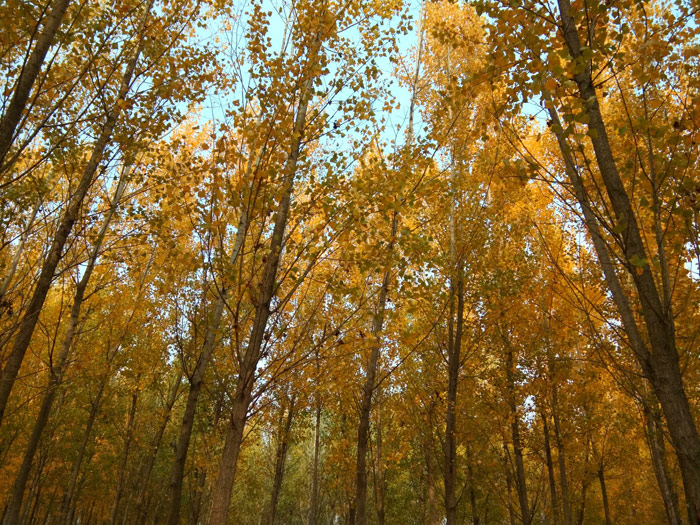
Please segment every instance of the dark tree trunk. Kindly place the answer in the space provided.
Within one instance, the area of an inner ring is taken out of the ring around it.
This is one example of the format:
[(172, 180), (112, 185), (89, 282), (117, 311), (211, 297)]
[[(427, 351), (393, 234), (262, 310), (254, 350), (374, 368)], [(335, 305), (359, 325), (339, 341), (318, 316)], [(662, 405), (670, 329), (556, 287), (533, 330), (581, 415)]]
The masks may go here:
[(23, 316), (11, 351), (0, 376), (0, 425), (2, 420), (13, 385), (19, 371), (55, 274), (57, 266), (63, 255), (63, 250), (74, 224), (77, 219), (84, 199), (93, 181), (105, 149), (112, 136), (112, 133), (121, 113), (120, 103), (126, 98), (142, 48), (146, 23), (154, 0), (149, 0), (141, 19), (137, 34), (138, 42), (136, 49), (127, 64), (121, 82), (117, 98), (110, 110), (96, 142), (93, 147), (90, 158), (82, 173), (77, 188), (70, 198), (61, 218), (42, 266), (37, 282), (27, 309)]
[(606, 485), (605, 478), (605, 473), (603, 467), (601, 466), (598, 471), (598, 477), (600, 485), (604, 511), (605, 523), (607, 525), (611, 525), (610, 511)]
[(23, 68), (17, 81), (9, 104), (0, 121), (0, 174), (5, 168), (5, 159), (14, 141), (16, 128), (20, 121), (31, 91), (38, 76), (47, 53), (54, 39), (69, 4), (71, 0), (56, 0), (52, 9), (46, 18), (43, 29), (39, 34), (34, 48)]
[(136, 505), (135, 518), (137, 523), (143, 523), (145, 518), (144, 514), (144, 510), (145, 497), (153, 467), (162, 441), (162, 439), (171, 415), (172, 409), (176, 401), (183, 375), (179, 373), (169, 393), (160, 425), (152, 439), (138, 483), (138, 491)]
[[(292, 135), (293, 139), (284, 167), (284, 184), (282, 198), (278, 207), (259, 291), (258, 303), (247, 347), (242, 357), (232, 406), (231, 423), (227, 432), (224, 448), (215, 485), (209, 525), (225, 525), (228, 515), (232, 489), (249, 406), (252, 399), (256, 369), (261, 356), (262, 343), (270, 314), (270, 304), (275, 292), (275, 288), (293, 190), (306, 122), (306, 115), (312, 92), (313, 77), (309, 77), (303, 82)], [(316, 63), (321, 48), (322, 36), (319, 31), (316, 35), (309, 51), (309, 63)]]
[(556, 482), (554, 472), (551, 450), (549, 431), (546, 414), (543, 406), (540, 413), (543, 424), (545, 455), (548, 474), (552, 514), (552, 522), (554, 525), (558, 525), (559, 521), (559, 512), (556, 488)]
[(270, 501), (268, 520), (268, 525), (274, 525), (276, 516), (279, 497), (281, 491), (285, 467), (286, 458), (289, 445), (290, 433), (293, 420), (295, 413), (295, 400), (292, 396), (287, 407), (287, 416), (280, 428), (278, 434), (278, 442), (275, 463), (275, 471)]
[[(677, 455), (683, 479), (690, 523), (697, 523), (700, 516), (700, 438), (683, 385), (675, 336), (675, 328), (670, 302), (660, 296), (649, 265), (638, 268), (630, 262), (635, 259), (645, 261), (647, 255), (633, 206), (618, 172), (600, 109), (590, 63), (583, 62), (586, 66), (574, 76), (580, 96), (585, 102), (584, 108), (589, 119), (591, 138), (598, 166), (617, 221), (624, 226), (620, 239), (628, 272), (634, 283), (652, 352), (642, 351), (642, 346), (632, 341), (644, 373), (649, 380), (659, 400), (667, 422), (671, 440)], [(570, 54), (574, 60), (581, 60), (583, 51), (577, 29), (571, 13), (570, 0), (558, 0), (562, 34), (566, 42)], [(625, 329), (632, 340), (636, 339), (638, 330), (625, 321)], [(626, 306), (615, 297), (620, 314), (630, 317), (628, 312), (622, 313)], [(588, 205), (580, 201), (583, 207)]]
[(84, 296), (97, 260), (103, 241), (112, 218), (123, 193), (130, 168), (126, 166), (118, 184), (109, 209), (104, 218), (82, 276), (76, 288), (67, 328), (56, 360), (50, 369), (48, 385), (45, 393), (19, 470), (14, 483), (12, 494), (3, 523), (8, 525), (17, 521), (22, 503), (23, 495), (37, 448), (44, 430), (48, 421), (57, 392), (62, 382), (65, 367), (78, 327)]
[(646, 403), (643, 410), (646, 434), (657, 483), (659, 487), (667, 516), (670, 525), (681, 525), (680, 514), (678, 510), (678, 498), (669, 474), (669, 469), (667, 461), (663, 433), (661, 426), (661, 421), (660, 414)]
[[(217, 342), (217, 335), (226, 305), (227, 293), (227, 286), (223, 284), (219, 293), (212, 316), (207, 325), (202, 351), (189, 380), (190, 384), (185, 409), (180, 427), (180, 432), (176, 445), (169, 487), (167, 525), (179, 525), (180, 510), (185, 468), (198, 400), (201, 392), (204, 376)], [(233, 249), (229, 261), (229, 268), (234, 266), (241, 252), (248, 226), (248, 213), (243, 209), (240, 218)], [(255, 163), (251, 161), (248, 165), (246, 179), (251, 175)]]
[(502, 334), (506, 343), (506, 373), (508, 393), (508, 399), (511, 421), (511, 434), (515, 467), (515, 483), (521, 511), (521, 520), (524, 525), (530, 525), (532, 518), (530, 511), (527, 490), (527, 486), (523, 456), (523, 449), (520, 436), (520, 422), (516, 399), (515, 386), (515, 364), (513, 350), (509, 343), (505, 334)]
[[(320, 448), (321, 412), (322, 407), (320, 393), (317, 391), (315, 395), (315, 412), (314, 435), (314, 449), (312, 471), (311, 493), (310, 500), (309, 516), (308, 525), (318, 525), (319, 519), (319, 470)], [(317, 373), (320, 378), (320, 362), (317, 360)]]
[(133, 393), (131, 397), (131, 405), (128, 418), (125, 438), (124, 443), (124, 448), (120, 464), (115, 497), (112, 508), (110, 520), (110, 525), (116, 525), (120, 508), (121, 499), (124, 491), (124, 488), (128, 474), (128, 463), (130, 450), (133, 437), (133, 430), (135, 422), (136, 409), (138, 398), (138, 393)]
[(90, 408), (90, 412), (81, 443), (78, 454), (73, 463), (70, 480), (67, 488), (65, 492), (61, 507), (61, 524), (68, 525), (72, 522), (72, 514), (75, 504), (75, 494), (81, 467), (92, 431), (93, 426), (98, 413), (102, 397), (108, 378), (107, 373), (103, 378), (95, 398), (92, 403)]

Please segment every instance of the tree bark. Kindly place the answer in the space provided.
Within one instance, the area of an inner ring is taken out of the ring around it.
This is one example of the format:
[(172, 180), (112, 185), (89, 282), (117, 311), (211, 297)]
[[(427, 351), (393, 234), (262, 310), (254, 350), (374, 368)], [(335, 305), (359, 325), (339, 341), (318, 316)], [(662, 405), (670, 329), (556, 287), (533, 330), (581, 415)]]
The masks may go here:
[[(317, 391), (315, 395), (315, 412), (314, 435), (314, 446), (312, 470), (311, 492), (308, 525), (318, 525), (319, 521), (319, 469), (320, 449), (321, 411), (322, 407), (320, 393)], [(317, 359), (317, 373), (320, 378), (320, 363)]]
[(572, 516), (571, 503), (568, 484), (568, 479), (565, 450), (561, 430), (558, 407), (558, 394), (556, 386), (552, 387), (552, 413), (554, 425), (554, 433), (557, 450), (560, 481), (561, 495), (563, 507), (563, 520), (565, 525), (571, 525), (572, 521)]
[[(444, 451), (445, 457), (445, 467), (444, 472), (446, 525), (456, 525), (457, 517), (456, 474), (457, 470), (456, 461), (456, 410), (457, 394), (461, 361), (461, 347), (463, 327), (464, 305), (464, 277), (461, 258), (457, 255), (456, 242), (456, 186), (455, 182), (456, 174), (453, 168), (451, 176), (451, 190), (453, 194), (450, 212), (450, 264), (451, 268), (450, 287), (451, 294), (449, 311), (447, 360), (448, 370), (448, 379)], [(455, 298), (457, 305), (455, 313)]]
[(600, 485), (603, 504), (605, 521), (605, 525), (611, 525), (610, 511), (606, 485), (604, 468), (601, 466), (598, 471), (598, 477)]
[(24, 65), (16, 84), (11, 100), (0, 120), (0, 173), (5, 170), (4, 161), (14, 141), (16, 128), (20, 121), (28, 99), (35, 82), (39, 74), (49, 48), (54, 40), (57, 31), (62, 21), (71, 0), (55, 0), (54, 6), (46, 19), (43, 29), (39, 35), (33, 50), (27, 61)]
[(554, 525), (558, 525), (559, 521), (559, 512), (555, 478), (552, 458), (549, 431), (546, 414), (543, 406), (540, 411), (540, 413), (543, 424), (544, 443), (546, 463), (548, 474), (552, 514), (552, 522)]
[[(355, 495), (355, 520), (354, 525), (366, 525), (367, 521), (366, 510), (367, 486), (366, 459), (369, 439), (370, 419), (373, 395), (376, 387), (376, 377), (382, 345), (381, 338), (383, 330), (384, 318), (390, 280), (390, 269), (384, 271), (377, 307), (373, 320), (372, 331), (372, 345), (369, 359), (366, 364), (365, 377), (360, 406), (360, 414), (357, 437), (357, 449)], [(392, 222), (391, 240), (388, 248), (390, 254), (393, 249), (394, 239), (397, 230), (398, 220), (398, 213), (394, 212)]]
[[(247, 348), (242, 357), (237, 383), (232, 405), (231, 423), (227, 432), (224, 448), (215, 485), (209, 525), (225, 525), (228, 515), (232, 489), (249, 406), (252, 399), (256, 368), (261, 356), (261, 348), (265, 331), (270, 314), (270, 304), (275, 292), (275, 287), (296, 173), (298, 160), (301, 152), (302, 139), (306, 121), (306, 115), (311, 96), (314, 77), (309, 76), (303, 84), (293, 130), (290, 151), (285, 163), (282, 198), (278, 207), (259, 291), (259, 296), (252, 328)], [(319, 31), (311, 45), (308, 62), (315, 65), (321, 48), (321, 35)]]
[(72, 514), (75, 503), (74, 499), (78, 478), (85, 453), (92, 431), (95, 420), (97, 416), (102, 396), (109, 376), (105, 374), (99, 388), (95, 398), (91, 405), (90, 412), (81, 443), (78, 454), (73, 463), (70, 480), (65, 492), (61, 507), (61, 524), (68, 525), (72, 522)]
[(50, 366), (48, 387), (45, 393), (19, 470), (14, 483), (11, 498), (3, 521), (3, 525), (10, 525), (17, 522), (26, 485), (37, 448), (44, 430), (49, 418), (56, 394), (62, 382), (65, 366), (76, 334), (85, 293), (97, 260), (108, 228), (125, 188), (130, 166), (126, 166), (120, 179), (92, 249), (83, 274), (76, 288), (68, 324), (55, 365)]
[[(191, 377), (187, 400), (181, 424), (179, 437), (176, 445), (169, 487), (169, 505), (166, 523), (170, 525), (179, 525), (181, 500), (185, 468), (198, 399), (201, 392), (204, 375), (216, 345), (216, 338), (226, 305), (228, 287), (223, 284), (219, 293), (212, 317), (207, 324), (203, 348)], [(234, 266), (241, 252), (248, 226), (248, 215), (245, 208), (241, 214), (232, 253), (229, 259), (229, 268)], [(248, 175), (252, 172), (254, 163), (251, 161), (247, 167)]]
[(191, 508), (191, 525), (198, 525), (201, 512), (201, 505), (206, 483), (206, 477), (207, 471), (203, 468), (196, 471), (196, 477), (198, 481)]
[(512, 486), (513, 484), (512, 474), (508, 447), (505, 439), (503, 443), (504, 457), (504, 462), (506, 478), (506, 482), (507, 492), (506, 496), (510, 525), (516, 525), (517, 521), (515, 511), (513, 504)]
[(281, 490), (289, 441), (290, 433), (294, 415), (295, 404), (295, 400), (292, 396), (287, 407), (287, 416), (283, 426), (279, 430), (275, 464), (275, 472), (270, 500), (268, 520), (268, 525), (274, 525), (276, 516), (279, 497)]
[(0, 376), (0, 426), (6, 408), (8, 399), (31, 339), (41, 311), (55, 274), (58, 264), (62, 257), (65, 244), (77, 218), (84, 199), (94, 179), (97, 169), (121, 112), (121, 104), (127, 96), (144, 41), (144, 34), (153, 1), (149, 0), (141, 18), (137, 34), (138, 44), (127, 64), (120, 85), (117, 98), (110, 110), (79, 181), (78, 186), (68, 202), (43, 263), (31, 300), (23, 317), (11, 351)]
[[(675, 336), (675, 326), (670, 304), (661, 299), (648, 263), (638, 269), (630, 262), (635, 259), (647, 261), (646, 251), (630, 199), (618, 172), (601, 112), (592, 76), (592, 67), (589, 61), (581, 72), (574, 75), (580, 96), (585, 102), (592, 142), (598, 166), (618, 223), (623, 225), (621, 240), (627, 270), (633, 281), (641, 305), (642, 315), (652, 350), (641, 363), (643, 372), (650, 382), (658, 398), (667, 421), (670, 435), (677, 455), (683, 479), (690, 523), (697, 523), (700, 516), (700, 438), (683, 385)], [(582, 49), (577, 29), (571, 14), (570, 0), (558, 0), (562, 34), (566, 42), (570, 54), (574, 60), (582, 60)]]
[(669, 468), (667, 462), (663, 434), (661, 427), (660, 414), (646, 403), (643, 409), (646, 435), (656, 479), (660, 490), (667, 517), (670, 525), (681, 525), (680, 514), (678, 510), (678, 498), (669, 474)]
[[(524, 525), (530, 525), (532, 518), (530, 511), (528, 498), (522, 445), (520, 437), (519, 413), (518, 413), (515, 390), (515, 365), (512, 346), (506, 340), (506, 373), (511, 424), (511, 433), (515, 466), (515, 481), (521, 512), (521, 520)], [(505, 341), (506, 336), (502, 334)]]
[(145, 497), (152, 471), (162, 439), (171, 415), (172, 409), (176, 401), (182, 379), (182, 373), (179, 373), (171, 389), (167, 399), (163, 416), (160, 424), (151, 442), (144, 466), (142, 470), (140, 478), (136, 504), (136, 523), (143, 523), (142, 519), (145, 519), (144, 510)]
[(473, 458), (471, 450), (471, 445), (470, 441), (466, 441), (467, 465), (467, 478), (472, 520), (472, 525), (479, 525), (480, 521), (476, 503), (475, 480), (473, 470)]
[(383, 451), (383, 426), (381, 396), (381, 388), (379, 387), (377, 393), (378, 400), (376, 430), (376, 452), (375, 489), (376, 509), (378, 525), (385, 525), (385, 501), (386, 485), (384, 469), (385, 470)]
[(131, 405), (128, 418), (123, 452), (119, 468), (118, 480), (117, 484), (115, 497), (112, 508), (110, 520), (110, 525), (116, 525), (121, 501), (128, 472), (128, 463), (130, 450), (133, 437), (133, 430), (135, 419), (138, 396), (138, 392), (134, 392), (131, 397)]

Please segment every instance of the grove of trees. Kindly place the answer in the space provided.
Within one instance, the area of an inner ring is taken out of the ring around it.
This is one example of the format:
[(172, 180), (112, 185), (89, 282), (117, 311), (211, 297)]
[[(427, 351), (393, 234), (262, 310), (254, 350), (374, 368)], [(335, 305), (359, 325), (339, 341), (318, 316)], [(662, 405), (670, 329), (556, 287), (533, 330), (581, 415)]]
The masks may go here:
[(471, 525), (700, 524), (700, 3), (691, 0), (7, 0), (0, 4), (0, 484), (0, 521), (5, 524)]

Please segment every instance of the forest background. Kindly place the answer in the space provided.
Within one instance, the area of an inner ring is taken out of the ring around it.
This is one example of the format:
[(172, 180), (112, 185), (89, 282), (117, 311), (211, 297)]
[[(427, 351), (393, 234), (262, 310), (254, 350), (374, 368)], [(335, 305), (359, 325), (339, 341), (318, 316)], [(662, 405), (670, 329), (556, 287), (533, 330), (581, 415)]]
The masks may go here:
[(700, 46), (697, 3), (689, 0), (491, 0), (457, 1), (279, 0), (6, 0), (0, 7), (0, 314), (0, 504), (2, 525), (45, 523), (290, 524), (579, 524), (700, 523), (699, 205)]

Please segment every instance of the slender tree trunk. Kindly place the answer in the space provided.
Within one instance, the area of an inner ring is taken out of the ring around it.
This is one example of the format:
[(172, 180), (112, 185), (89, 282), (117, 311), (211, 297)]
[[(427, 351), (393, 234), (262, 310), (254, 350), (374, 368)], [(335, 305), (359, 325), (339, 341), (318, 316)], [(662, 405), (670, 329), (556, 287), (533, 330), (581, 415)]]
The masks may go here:
[[(515, 366), (513, 352), (509, 342), (506, 342), (506, 370), (509, 406), (511, 417), (511, 432), (515, 465), (516, 486), (521, 512), (521, 518), (524, 525), (529, 525), (532, 520), (529, 505), (522, 446), (520, 436), (519, 414), (517, 408), (515, 389)], [(504, 339), (507, 337), (503, 334)]]
[(563, 507), (563, 519), (565, 525), (571, 525), (572, 521), (572, 517), (571, 502), (569, 493), (568, 480), (565, 451), (561, 430), (558, 407), (558, 393), (555, 385), (552, 390), (552, 413), (554, 425), (554, 434), (557, 447), (561, 494)]
[(467, 478), (472, 520), (472, 525), (479, 525), (480, 521), (476, 503), (475, 480), (473, 470), (473, 458), (471, 450), (471, 444), (469, 440), (466, 443), (467, 467)]
[(546, 463), (547, 467), (551, 502), (552, 514), (552, 522), (554, 525), (558, 525), (559, 521), (559, 512), (556, 488), (556, 484), (553, 465), (551, 450), (549, 431), (546, 414), (543, 406), (540, 413), (543, 424), (544, 443)]
[(662, 496), (668, 520), (670, 525), (681, 525), (680, 514), (678, 510), (678, 498), (669, 474), (669, 470), (667, 462), (663, 434), (661, 427), (660, 414), (647, 404), (644, 404), (644, 415), (646, 435), (656, 479)]
[(598, 470), (598, 477), (600, 485), (603, 504), (605, 521), (605, 525), (611, 525), (610, 511), (606, 485), (604, 468), (601, 465)]
[(142, 470), (140, 478), (136, 504), (136, 523), (142, 523), (142, 514), (144, 514), (144, 507), (145, 497), (153, 467), (162, 441), (162, 439), (171, 415), (172, 409), (176, 401), (183, 375), (179, 373), (169, 393), (160, 425), (157, 430), (151, 442), (144, 466)]
[[(368, 361), (366, 366), (365, 377), (361, 398), (356, 450), (357, 452), (355, 490), (355, 500), (350, 512), (354, 512), (354, 525), (367, 525), (366, 508), (367, 488), (366, 459), (369, 437), (370, 417), (373, 395), (375, 387), (376, 375), (381, 349), (381, 336), (383, 329), (384, 318), (390, 278), (390, 269), (386, 269), (383, 275), (376, 312), (373, 319), (372, 332), (373, 343)], [(406, 145), (410, 148), (413, 142), (413, 126), (418, 78), (419, 78), (422, 53), (422, 18), (418, 31), (419, 35), (418, 52), (413, 80), (413, 86), (409, 112), (409, 119)], [(398, 211), (393, 211), (391, 231), (388, 253), (392, 253), (399, 220)]]
[(117, 98), (110, 110), (93, 149), (89, 160), (83, 171), (77, 187), (68, 202), (43, 263), (31, 300), (23, 317), (11, 351), (0, 376), (0, 425), (5, 411), (10, 393), (20, 368), (52, 282), (66, 242), (80, 211), (84, 199), (94, 179), (97, 169), (121, 112), (120, 104), (127, 96), (143, 44), (146, 25), (154, 0), (148, 0), (137, 33), (138, 43), (136, 49), (127, 64), (121, 82)]
[[(369, 438), (370, 416), (378, 363), (381, 351), (381, 341), (390, 276), (390, 267), (384, 271), (376, 311), (373, 319), (372, 330), (373, 343), (365, 372), (365, 381), (362, 390), (356, 448), (357, 453), (356, 466), (355, 495), (354, 505), (350, 509), (354, 514), (353, 525), (366, 525), (367, 521), (366, 510), (367, 486), (366, 459)], [(413, 141), (413, 122), (415, 109), (417, 82), (419, 77), (422, 52), (422, 18), (419, 27), (418, 53), (413, 80), (413, 88), (409, 110), (409, 118), (407, 138), (407, 147), (411, 148)], [(387, 252), (393, 253), (395, 236), (398, 229), (399, 216), (398, 211), (393, 211), (390, 239)]]
[(56, 394), (62, 382), (65, 367), (78, 327), (84, 296), (110, 223), (125, 187), (130, 167), (126, 166), (113, 196), (110, 207), (105, 216), (94, 245), (90, 253), (85, 270), (76, 288), (69, 321), (55, 365), (51, 366), (48, 385), (24, 455), (23, 460), (14, 483), (11, 499), (8, 505), (3, 524), (8, 525), (16, 523), (20, 512), (24, 492), (36, 451), (45, 427), (48, 421)]
[(28, 523), (32, 518), (38, 504), (42, 487), (41, 480), (44, 467), (47, 461), (47, 454), (40, 454), (40, 458), (34, 477), (29, 494), (20, 517), (17, 523)]
[(385, 525), (385, 498), (386, 484), (384, 472), (383, 441), (383, 426), (381, 396), (381, 387), (378, 387), (377, 392), (378, 401), (377, 406), (376, 439), (376, 459), (375, 482), (375, 490), (376, 508), (378, 525)]
[(458, 293), (457, 324), (454, 337), (449, 345), (448, 354), (448, 380), (445, 437), (444, 451), (445, 455), (445, 469), (444, 473), (446, 525), (456, 525), (457, 515), (456, 480), (456, 405), (460, 363), (460, 352), (463, 310), (462, 281), (459, 279), (456, 293)]
[[(320, 393), (318, 390), (315, 395), (315, 412), (314, 435), (314, 446), (312, 470), (311, 492), (308, 525), (318, 525), (319, 521), (319, 470), (320, 448), (321, 412), (322, 407)], [(317, 360), (317, 373), (320, 377), (320, 361)]]
[[(208, 322), (202, 351), (191, 376), (187, 400), (181, 424), (179, 437), (176, 445), (169, 489), (169, 507), (166, 525), (178, 525), (185, 468), (198, 400), (201, 392), (204, 375), (216, 345), (216, 338), (226, 304), (228, 288), (222, 284), (212, 317)], [(248, 215), (245, 208), (241, 214), (232, 253), (229, 260), (229, 268), (234, 266), (241, 252), (248, 226)], [(247, 170), (249, 176), (252, 172), (254, 163), (250, 162)]]
[(207, 471), (203, 468), (200, 470), (196, 471), (198, 483), (197, 486), (191, 507), (191, 525), (198, 525), (201, 512), (201, 505), (206, 483), (206, 477)]
[(48, 50), (53, 42), (57, 31), (62, 21), (71, 0), (55, 0), (53, 8), (46, 18), (43, 29), (39, 34), (33, 50), (21, 71), (9, 104), (0, 121), (0, 173), (6, 169), (5, 159), (14, 141), (16, 128), (20, 121), (28, 99), (34, 84), (39, 74)]
[(138, 392), (132, 393), (131, 406), (127, 424), (124, 448), (120, 465), (115, 497), (110, 518), (110, 525), (116, 525), (121, 501), (128, 472), (128, 464), (130, 449), (132, 441), (136, 410), (138, 398)]
[[(366, 365), (365, 378), (360, 405), (360, 414), (357, 437), (357, 449), (355, 495), (355, 520), (354, 525), (366, 525), (367, 521), (366, 511), (367, 485), (366, 461), (369, 439), (370, 419), (373, 395), (376, 387), (376, 377), (382, 345), (381, 338), (383, 330), (384, 318), (390, 280), (390, 271), (386, 270), (383, 275), (383, 279), (381, 284), (377, 309), (374, 316), (372, 328), (372, 345), (369, 359)], [(391, 240), (397, 232), (398, 216), (394, 211), (392, 224)], [(389, 245), (389, 252), (393, 251), (393, 239)]]
[(16, 271), (25, 246), (42, 202), (42, 198), (40, 197), (36, 199), (36, 200), (29, 218), (20, 237), (20, 242), (16, 249), (9, 267), (0, 287), (0, 312), (1, 314), (4, 308), (3, 303), (4, 296), (9, 288)]
[[(463, 275), (461, 258), (457, 253), (456, 241), (457, 233), (456, 215), (457, 207), (457, 173), (453, 164), (450, 175), (450, 196), (449, 231), (450, 235), (448, 271), (450, 293), (448, 327), (447, 361), (448, 369), (448, 380), (444, 451), (445, 457), (444, 476), (446, 519), (446, 525), (456, 525), (457, 513), (456, 480), (456, 425), (456, 407), (461, 355), (461, 340), (463, 325)], [(445, 60), (447, 75), (451, 76), (450, 55), (448, 50)], [(449, 120), (453, 120), (453, 109), (449, 107)], [(455, 313), (455, 299), (458, 303)], [(451, 159), (454, 164), (454, 151)]]
[(590, 447), (591, 443), (590, 438), (587, 438), (585, 451), (581, 495), (581, 505), (579, 509), (577, 524), (579, 525), (583, 525), (585, 514), (585, 509), (587, 492), (591, 479), (589, 475)]
[[(649, 352), (636, 323), (629, 301), (623, 291), (605, 242), (600, 231), (600, 227), (592, 210), (590, 202), (582, 181), (576, 169), (570, 149), (563, 135), (563, 129), (557, 113), (551, 106), (548, 112), (553, 123), (552, 127), (564, 158), (568, 176), (574, 188), (583, 213), (587, 228), (591, 235), (596, 253), (604, 273), (606, 282), (612, 294), (622, 319), (624, 328), (640, 366), (648, 378), (654, 375), (651, 369)], [(662, 494), (667, 493), (666, 484), (657, 477)], [(694, 523), (692, 515), (693, 509), (689, 506), (690, 523)]]
[[(225, 525), (228, 515), (231, 496), (237, 463), (249, 406), (252, 399), (256, 369), (261, 356), (261, 349), (265, 331), (270, 314), (270, 304), (274, 294), (291, 200), (306, 120), (306, 115), (312, 92), (313, 77), (309, 77), (305, 81), (302, 88), (293, 130), (290, 151), (284, 166), (283, 192), (275, 220), (259, 292), (259, 297), (248, 345), (242, 357), (237, 383), (232, 405), (231, 422), (227, 432), (224, 448), (215, 485), (209, 525)], [(321, 35), (319, 31), (310, 47), (309, 62), (316, 63), (321, 47)]]
[(289, 444), (290, 433), (294, 415), (295, 405), (295, 399), (292, 397), (289, 402), (287, 409), (287, 416), (283, 426), (281, 426), (279, 431), (275, 465), (275, 472), (270, 501), (270, 511), (268, 517), (268, 525), (274, 525), (275, 521), (279, 497), (281, 490), (285, 467), (286, 458)]
[(513, 483), (511, 466), (509, 458), (509, 451), (505, 439), (503, 443), (504, 455), (504, 462), (506, 477), (507, 496), (506, 496), (510, 525), (516, 525), (518, 522), (516, 518), (513, 502), (513, 491), (512, 487)]
[[(438, 525), (439, 521), (436, 504), (435, 497), (436, 488), (435, 477), (433, 473), (433, 451), (432, 444), (429, 439), (425, 439), (424, 445), (425, 449), (426, 474), (427, 490), (426, 501), (428, 525)], [(431, 430), (430, 428), (426, 428), (427, 432)]]
[(65, 492), (62, 504), (61, 521), (62, 525), (70, 525), (72, 518), (72, 513), (75, 503), (74, 499), (80, 471), (87, 447), (98, 412), (102, 397), (108, 378), (108, 373), (103, 378), (95, 398), (91, 405), (90, 412), (81, 443), (78, 454), (73, 463), (70, 480)]
[[(618, 172), (602, 116), (592, 75), (591, 65), (589, 61), (582, 70), (574, 75), (580, 96), (585, 102), (584, 109), (589, 119), (591, 138), (598, 166), (617, 220), (625, 226), (621, 234), (621, 240), (628, 271), (633, 280), (641, 306), (642, 315), (652, 351), (639, 355), (643, 371), (650, 382), (659, 400), (668, 424), (669, 433), (677, 455), (683, 479), (690, 523), (697, 523), (700, 516), (700, 438), (683, 385), (675, 339), (675, 328), (671, 305), (660, 297), (649, 263), (638, 269), (631, 264), (633, 257), (646, 262), (647, 255), (632, 204)], [(583, 51), (576, 26), (572, 16), (570, 0), (558, 0), (562, 34), (573, 60), (581, 59)]]

